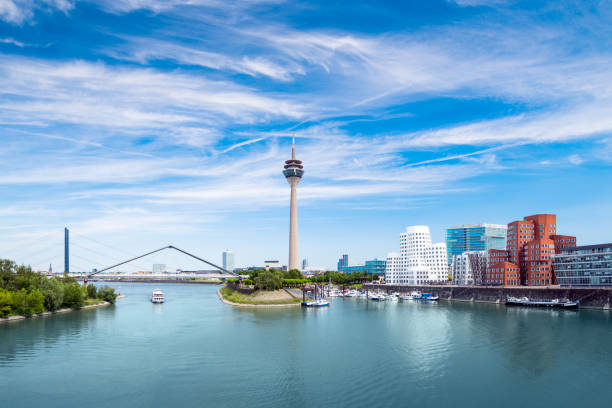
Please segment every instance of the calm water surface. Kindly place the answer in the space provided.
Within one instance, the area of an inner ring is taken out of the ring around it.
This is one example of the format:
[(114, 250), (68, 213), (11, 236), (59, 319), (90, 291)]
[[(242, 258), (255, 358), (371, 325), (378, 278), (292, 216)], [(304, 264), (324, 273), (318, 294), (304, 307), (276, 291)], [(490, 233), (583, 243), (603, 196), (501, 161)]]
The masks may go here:
[(329, 309), (240, 310), (221, 304), (212, 285), (162, 285), (168, 303), (153, 306), (148, 299), (154, 286), (146, 284), (123, 285), (120, 290), (128, 296), (112, 307), (0, 325), (0, 407), (194, 407), (381, 407), (426, 405), (444, 407), (580, 407), (592, 404), (608, 407), (612, 398), (612, 334), (610, 313), (595, 311), (551, 311), (456, 303), (374, 303), (359, 299), (336, 299)]

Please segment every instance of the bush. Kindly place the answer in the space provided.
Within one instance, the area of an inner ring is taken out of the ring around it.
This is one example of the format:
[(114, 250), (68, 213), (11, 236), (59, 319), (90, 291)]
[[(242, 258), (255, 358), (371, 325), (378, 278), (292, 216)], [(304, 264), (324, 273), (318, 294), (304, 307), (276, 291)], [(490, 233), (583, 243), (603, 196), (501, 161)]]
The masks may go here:
[(87, 286), (87, 297), (90, 298), (95, 299), (97, 296), (97, 289), (95, 285), (91, 284)]
[(98, 298), (111, 303), (114, 304), (116, 300), (117, 296), (114, 289), (108, 286), (101, 287), (97, 294)]
[(44, 297), (40, 291), (36, 289), (28, 293), (24, 287), (20, 290), (13, 293), (13, 309), (16, 314), (26, 316), (30, 316), (33, 314), (41, 313), (45, 311), (44, 306)]
[(265, 271), (258, 274), (254, 281), (255, 285), (255, 289), (262, 290), (277, 290), (282, 288), (283, 284), (283, 277), (280, 271), (271, 270), (269, 271)]
[(64, 298), (63, 305), (66, 307), (76, 309), (82, 307), (84, 304), (84, 295), (82, 291), (81, 286), (77, 283), (69, 283), (64, 285)]
[(40, 290), (44, 297), (44, 305), (46, 310), (50, 311), (54, 311), (60, 308), (63, 302), (64, 296), (64, 287), (58, 278), (54, 278), (48, 279), (44, 279), (41, 283)]

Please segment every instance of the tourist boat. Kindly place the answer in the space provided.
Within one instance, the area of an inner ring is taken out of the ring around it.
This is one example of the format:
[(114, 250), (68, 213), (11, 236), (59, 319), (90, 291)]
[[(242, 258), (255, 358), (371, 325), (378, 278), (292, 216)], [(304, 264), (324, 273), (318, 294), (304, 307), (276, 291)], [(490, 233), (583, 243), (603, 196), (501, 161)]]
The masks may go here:
[(329, 301), (325, 299), (321, 298), (316, 300), (302, 302), (302, 306), (305, 307), (325, 307), (330, 305)]
[(568, 299), (531, 300), (527, 297), (523, 297), (519, 298), (513, 297), (507, 295), (505, 303), (508, 306), (522, 306), (541, 307), (564, 308), (579, 308), (579, 301), (571, 301)]
[(164, 295), (161, 289), (154, 289), (152, 293), (151, 300), (152, 303), (164, 303), (165, 299), (164, 300)]
[(422, 300), (435, 301), (439, 300), (439, 296), (435, 295), (432, 293), (423, 293), (421, 297)]

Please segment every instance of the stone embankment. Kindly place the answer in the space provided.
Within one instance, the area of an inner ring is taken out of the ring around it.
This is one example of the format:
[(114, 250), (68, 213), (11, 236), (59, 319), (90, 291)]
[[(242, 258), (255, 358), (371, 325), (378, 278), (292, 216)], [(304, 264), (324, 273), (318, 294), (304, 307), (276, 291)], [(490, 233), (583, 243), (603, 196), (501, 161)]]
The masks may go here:
[(566, 298), (572, 301), (580, 300), (580, 307), (607, 310), (612, 307), (612, 288), (573, 288), (551, 287), (491, 287), (448, 285), (399, 285), (365, 284), (363, 290), (375, 291), (408, 293), (412, 291), (432, 292), (438, 295), (441, 300), (458, 301), (467, 301), (493, 303), (504, 303), (506, 295), (514, 297), (527, 297), (533, 300), (556, 299)]

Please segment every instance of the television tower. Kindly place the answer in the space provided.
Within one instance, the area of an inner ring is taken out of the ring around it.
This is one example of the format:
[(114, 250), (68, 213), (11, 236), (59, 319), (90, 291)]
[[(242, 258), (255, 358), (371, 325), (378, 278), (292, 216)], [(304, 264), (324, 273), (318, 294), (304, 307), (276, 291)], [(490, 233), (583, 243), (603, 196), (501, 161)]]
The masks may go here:
[(295, 136), (293, 133), (292, 138), (292, 159), (285, 161), (284, 169), (283, 173), (291, 187), (290, 212), (289, 252), (288, 270), (296, 269), (300, 270), (298, 248), (298, 233), (297, 210), (297, 186), (304, 172), (302, 162), (295, 158)]

